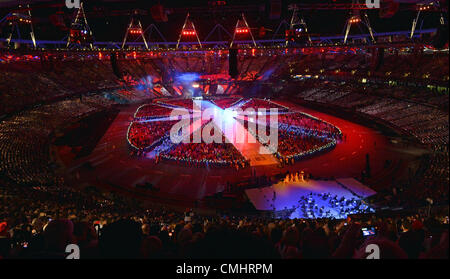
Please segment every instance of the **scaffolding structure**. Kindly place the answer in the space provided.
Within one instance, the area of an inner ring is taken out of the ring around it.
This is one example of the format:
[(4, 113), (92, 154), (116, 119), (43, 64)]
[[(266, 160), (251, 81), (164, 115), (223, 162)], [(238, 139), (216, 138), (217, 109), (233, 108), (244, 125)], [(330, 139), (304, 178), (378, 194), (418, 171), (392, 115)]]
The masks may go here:
[(243, 13), (242, 13), (240, 18), (237, 21), (236, 26), (234, 30), (233, 36), (229, 47), (231, 48), (235, 42), (236, 36), (237, 35), (239, 36), (243, 34), (249, 34), (251, 38), (251, 41), (256, 48), (257, 45), (253, 35), (251, 29), (248, 24)]
[(195, 27), (194, 23), (190, 20), (190, 16), (189, 13), (188, 13), (185, 19), (182, 29), (180, 33), (179, 38), (177, 42), (176, 48), (178, 49), (179, 46), (182, 38), (185, 37), (187, 38), (195, 36), (200, 47), (201, 49), (202, 45)]
[(84, 10), (83, 3), (80, 3), (80, 7), (81, 8), (77, 9), (75, 19), (71, 25), (67, 41), (66, 48), (75, 47), (84, 47), (85, 45), (89, 45), (90, 49), (94, 48), (93, 44), (93, 40), (94, 40), (92, 31), (89, 26)]
[(130, 22), (127, 28), (121, 48), (124, 49), (127, 42), (128, 36), (140, 36), (142, 39), (146, 49), (148, 50), (149, 48), (146, 40), (144, 35), (144, 31), (142, 27), (141, 21), (138, 19), (138, 15), (136, 10), (131, 17), (131, 18)]

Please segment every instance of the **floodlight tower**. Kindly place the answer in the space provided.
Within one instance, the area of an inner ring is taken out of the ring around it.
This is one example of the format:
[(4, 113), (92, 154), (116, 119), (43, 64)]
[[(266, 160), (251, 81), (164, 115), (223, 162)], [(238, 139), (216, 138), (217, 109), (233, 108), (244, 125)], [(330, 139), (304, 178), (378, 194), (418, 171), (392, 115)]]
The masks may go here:
[(304, 32), (307, 35), (308, 43), (312, 45), (312, 42), (308, 29), (307, 25), (303, 17), (301, 16), (297, 6), (295, 5), (293, 9), (293, 13), (290, 22), (289, 26), (289, 30), (286, 31), (286, 47), (289, 43), (289, 41), (295, 40), (296, 37), (300, 37)]
[(68, 39), (66, 47), (68, 48), (71, 45), (82, 46), (88, 44), (91, 50), (93, 47), (93, 35), (92, 31), (89, 26), (83, 7), (83, 3), (80, 3), (80, 8), (77, 9), (76, 16), (72, 24), (69, 32)]
[[(346, 43), (351, 29), (352, 25), (355, 25), (362, 26), (359, 24), (363, 23), (364, 27), (365, 25), (368, 30), (372, 41), (374, 43), (376, 42), (372, 28), (367, 14), (365, 10), (362, 10), (362, 16), (361, 14), (361, 10), (357, 9), (353, 9), (350, 14), (350, 16), (347, 20), (345, 30), (344, 43)], [(359, 4), (359, 0), (352, 0), (352, 4), (354, 5), (358, 5)]]
[(23, 5), (19, 5), (17, 11), (14, 11), (6, 15), (0, 22), (7, 22), (8, 25), (11, 26), (11, 31), (6, 41), (9, 47), (13, 36), (16, 31), (19, 41), (21, 38), (20, 26), (30, 26), (30, 35), (34, 48), (36, 48), (36, 42), (33, 25), (32, 20), (31, 10), (28, 4), (25, 9), (21, 6)]
[(141, 22), (138, 18), (138, 12), (134, 10), (134, 14), (131, 16), (131, 20), (130, 23), (127, 28), (122, 45), (123, 50), (125, 46), (129, 35), (134, 36), (140, 36), (142, 39), (144, 43), (147, 50), (149, 49), (147, 42), (145, 38), (144, 33)]
[(177, 42), (176, 48), (178, 49), (182, 37), (191, 38), (194, 36), (195, 36), (200, 47), (201, 49), (202, 45), (199, 39), (198, 34), (195, 28), (194, 23), (190, 20), (190, 16), (189, 13), (188, 13), (185, 20)]
[(254, 46), (256, 47), (257, 45), (255, 41), (254, 37), (248, 24), (243, 13), (242, 12), (240, 20), (239, 18), (238, 20), (233, 34), (232, 40), (230, 44), (230, 48), (232, 47), (236, 37), (237, 36), (248, 34), (249, 34), (252, 40)]

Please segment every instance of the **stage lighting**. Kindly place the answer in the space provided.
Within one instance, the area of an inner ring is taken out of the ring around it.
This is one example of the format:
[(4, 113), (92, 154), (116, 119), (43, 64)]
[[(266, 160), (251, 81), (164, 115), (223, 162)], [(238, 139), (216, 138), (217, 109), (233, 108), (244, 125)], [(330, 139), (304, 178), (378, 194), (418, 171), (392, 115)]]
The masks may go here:
[(245, 34), (249, 32), (249, 29), (247, 28), (237, 28), (236, 31), (237, 34)]
[(129, 31), (129, 33), (134, 35), (138, 35), (142, 34), (142, 29), (140, 28), (130, 28)]
[(349, 21), (349, 23), (353, 24), (361, 22), (361, 19), (360, 18), (355, 16), (356, 17), (352, 17)]
[(183, 30), (182, 35), (187, 36), (195, 36), (196, 34), (196, 32), (194, 31), (184, 31)]
[(239, 36), (240, 40), (244, 37), (240, 35), (250, 35), (252, 42), (253, 40), (253, 44), (256, 48), (256, 43), (254, 39), (253, 35), (249, 26), (247, 22), (243, 13), (242, 13), (240, 18), (237, 20), (236, 27), (235, 27), (231, 43), (230, 44), (230, 48), (233, 47), (233, 44), (236, 38), (236, 36)]
[(431, 6), (427, 5), (418, 5), (418, 11), (426, 11), (431, 9)]

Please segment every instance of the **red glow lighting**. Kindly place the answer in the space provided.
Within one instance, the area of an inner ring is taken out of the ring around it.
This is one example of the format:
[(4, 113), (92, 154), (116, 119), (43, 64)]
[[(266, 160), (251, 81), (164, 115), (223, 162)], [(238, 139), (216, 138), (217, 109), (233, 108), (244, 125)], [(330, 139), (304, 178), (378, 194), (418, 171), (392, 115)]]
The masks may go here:
[(31, 19), (27, 17), (25, 18), (24, 18), (20, 15), (16, 14), (12, 14), (14, 15), (8, 16), (6, 18), (7, 21), (23, 23), (24, 24), (30, 24), (32, 23)]
[(130, 34), (142, 34), (142, 30), (140, 29), (130, 29)]
[(18, 21), (29, 24), (31, 23), (31, 20), (21, 19)]
[(195, 35), (197, 33), (194, 31), (184, 31), (183, 30), (182, 35), (191, 36)]

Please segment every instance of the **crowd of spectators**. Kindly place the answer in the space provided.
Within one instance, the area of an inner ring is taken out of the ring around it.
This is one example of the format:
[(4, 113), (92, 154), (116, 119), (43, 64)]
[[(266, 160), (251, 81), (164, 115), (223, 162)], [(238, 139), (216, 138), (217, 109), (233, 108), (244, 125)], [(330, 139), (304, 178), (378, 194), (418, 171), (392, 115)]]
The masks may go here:
[(164, 105), (170, 106), (174, 108), (182, 108), (186, 109), (191, 110), (193, 109), (195, 104), (193, 100), (191, 99), (174, 99), (172, 100), (168, 99), (170, 100), (160, 101), (158, 102)]
[(191, 134), (191, 139), (190, 143), (180, 143), (158, 154), (158, 161), (162, 159), (172, 161), (182, 165), (204, 167), (204, 166), (213, 167), (232, 167), (238, 170), (239, 169), (249, 166), (249, 162), (231, 143), (227, 143), (223, 133), (221, 136), (221, 142), (219, 143), (211, 142), (213, 143), (205, 143), (203, 140), (199, 143), (193, 142), (193, 135)]
[[(278, 141), (277, 150), (274, 150), (276, 157), (284, 164), (290, 164), (319, 152), (327, 150), (334, 147), (338, 140), (342, 138), (342, 132), (336, 127), (319, 119), (307, 115), (302, 113), (282, 113), (277, 115), (278, 119)], [(244, 125), (253, 136), (260, 139), (256, 132), (259, 128), (258, 126), (265, 124), (258, 121), (255, 123), (256, 127), (250, 128), (249, 123), (255, 120), (250, 116), (244, 116)], [(265, 129), (266, 135), (270, 133), (271, 121), (270, 117), (266, 117)], [(271, 149), (270, 141), (264, 144)]]
[[(315, 86), (297, 93), (297, 97), (306, 100), (340, 107), (358, 112), (383, 121), (395, 127), (416, 138), (431, 149), (436, 150), (448, 144), (449, 140), (449, 135), (448, 112), (438, 107), (428, 104), (424, 101), (419, 102), (409, 101), (406, 99), (399, 100), (391, 96), (379, 95), (377, 89), (362, 84), (346, 83), (315, 81), (307, 86)], [(448, 103), (448, 95), (443, 94), (440, 99), (440, 103)], [(395, 92), (395, 87), (390, 89)]]
[[(384, 258), (448, 258), (448, 206), (443, 213), (422, 212), (400, 217), (395, 212), (387, 217), (351, 217), (345, 220), (329, 219), (317, 203), (320, 199), (335, 205), (342, 214), (354, 213), (351, 208), (365, 209), (362, 203), (325, 194), (300, 198), (299, 209), (311, 219), (280, 220), (260, 217), (216, 216), (185, 215), (174, 210), (141, 205), (137, 202), (87, 189), (68, 188), (54, 173), (49, 143), (52, 133), (59, 128), (96, 111), (109, 108), (114, 102), (94, 95), (81, 98), (68, 98), (18, 113), (0, 123), (0, 173), (13, 182), (0, 181), (0, 258), (62, 258), (67, 244), (76, 243), (81, 247), (81, 257), (91, 258), (118, 257), (143, 258), (250, 258), (364, 258), (366, 244), (373, 243), (380, 245)], [(412, 182), (398, 185), (389, 203), (399, 205), (420, 201), (419, 206), (430, 205), (448, 198), (448, 139), (448, 113), (440, 106), (448, 102), (448, 95), (440, 95), (436, 92), (411, 92), (408, 87), (369, 87), (362, 83), (322, 82), (310, 83), (307, 90), (296, 90), (297, 98), (342, 107), (386, 121), (411, 134), (432, 149), (432, 153), (423, 158), (422, 165)], [(120, 83), (112, 71), (109, 62), (98, 59), (87, 61), (81, 58), (70, 61), (62, 60), (0, 63), (0, 115), (17, 112), (28, 106), (47, 102), (55, 98), (113, 87)], [(210, 57), (182, 58), (159, 58), (142, 65), (132, 62), (122, 63), (123, 69), (137, 80), (152, 73), (162, 80), (170, 80), (174, 72), (226, 72), (225, 58)], [(430, 57), (424, 56), (412, 63), (410, 56), (391, 52), (380, 71), (372, 75), (392, 79), (448, 81), (448, 54), (445, 63), (440, 56)], [(177, 145), (162, 151), (159, 157), (190, 165), (225, 164), (238, 168), (248, 166), (247, 162), (232, 144), (191, 144)], [(293, 72), (302, 71), (311, 75), (339, 74), (345, 72), (356, 79), (368, 76), (369, 64), (365, 55), (331, 55), (322, 59), (311, 56), (289, 65)], [(285, 115), (281, 117), (279, 153), (283, 156), (294, 156), (329, 144), (336, 139), (307, 134), (300, 127), (308, 126), (302, 116)], [(158, 121), (148, 126), (135, 122), (132, 134), (139, 145), (145, 146), (152, 143), (165, 130)], [(241, 66), (259, 74), (272, 58), (246, 60)], [(259, 99), (253, 99), (242, 107), (284, 108), (272, 102)], [(361, 227), (373, 227), (377, 231), (375, 236), (363, 238)], [(193, 107), (188, 101), (167, 102), (177, 106)], [(323, 127), (316, 123), (320, 129), (324, 128), (334, 135), (340, 134), (331, 127)], [(144, 139), (134, 137), (142, 132), (148, 136)], [(397, 69), (399, 56), (404, 62)]]
[(242, 98), (218, 98), (216, 99), (212, 99), (211, 101), (220, 108), (223, 109), (225, 109), (231, 107), (236, 104), (242, 100)]
[(155, 118), (166, 117), (170, 115), (173, 110), (172, 108), (169, 108), (152, 104), (148, 104), (141, 106), (137, 111), (134, 116), (134, 118), (143, 119), (150, 119)]
[(80, 58), (76, 61), (65, 61), (61, 59), (53, 59), (49, 61), (12, 61), (8, 63), (0, 63), (0, 93), (0, 115), (16, 112), (20, 110), (40, 103), (44, 103), (59, 98), (63, 98), (74, 95), (108, 89), (112, 89), (118, 86), (117, 79), (113, 74), (109, 62), (94, 60), (85, 60)]
[(287, 114), (278, 114), (278, 121), (281, 125), (280, 124), (281, 128), (287, 130), (292, 127), (302, 128), (305, 131), (318, 137), (341, 138), (342, 134), (339, 128), (324, 121), (313, 117), (314, 116), (307, 115), (303, 113), (291, 113)]
[[(120, 87), (129, 88), (123, 93), (134, 95), (129, 100), (138, 98), (171, 97), (183, 95), (188, 87), (178, 80), (180, 73), (202, 73), (208, 76), (227, 76), (227, 55), (219, 52), (187, 55), (172, 53), (155, 54), (148, 59), (131, 57), (119, 59), (117, 73), (113, 71), (107, 55), (75, 53), (68, 52), (50, 55), (48, 57), (27, 55), (0, 53), (0, 69), (3, 73), (0, 79), (0, 92), (4, 92), (0, 97), (0, 113), (18, 111), (26, 106), (69, 95)], [(363, 50), (353, 53), (349, 52), (322, 54), (306, 54), (300, 59), (294, 59), (290, 56), (279, 55), (284, 51), (275, 49), (258, 52), (258, 60), (251, 56), (242, 56), (238, 68), (240, 74), (237, 81), (251, 81), (264, 80), (277, 81), (286, 78), (295, 73), (310, 76), (345, 78), (352, 80), (359, 80), (370, 77), (395, 83), (402, 80), (406, 82), (416, 82), (436, 88), (426, 93), (421, 90), (412, 90), (398, 87), (396, 91), (379, 89), (379, 94), (442, 106), (448, 102), (448, 94), (442, 94), (438, 92), (439, 85), (429, 85), (429, 81), (443, 83), (448, 82), (448, 54), (440, 54), (414, 53), (393, 48), (388, 50), (381, 68), (372, 70), (371, 55)], [(29, 94), (29, 88), (33, 88), (33, 94)], [(447, 102), (441, 102), (442, 98), (446, 98)]]
[(50, 150), (51, 139), (55, 136), (55, 131), (84, 117), (98, 111), (108, 109), (115, 103), (97, 95), (87, 95), (81, 100), (77, 98), (72, 98), (42, 106), (17, 114), (6, 120), (0, 122), (0, 172), (22, 184), (37, 184), (56, 183), (56, 179), (54, 174), (55, 168), (54, 159)]
[[(397, 215), (393, 212), (391, 217), (384, 217), (373, 215), (357, 215), (341, 220), (317, 217), (313, 219), (273, 219), (269, 217), (253, 216), (242, 217), (229, 214), (225, 215), (205, 216), (189, 209), (184, 213), (158, 206), (144, 207), (136, 201), (98, 192), (93, 189), (79, 189), (59, 187), (21, 187), (4, 185), (0, 190), (0, 258), (66, 258), (65, 247), (69, 244), (77, 244), (80, 248), (80, 258), (232, 258), (281, 258), (285, 259), (332, 258), (366, 258), (365, 247), (372, 243), (379, 244), (382, 258), (404, 259), (429, 258), (448, 258), (448, 212), (437, 212), (431, 215), (425, 215), (421, 212), (407, 215)], [(324, 194), (313, 199), (326, 199), (331, 202), (338, 198)], [(363, 236), (362, 228), (369, 228), (376, 233), (371, 236)], [(351, 200), (335, 200), (339, 203), (352, 204)], [(305, 202), (312, 198), (304, 197)]]
[(265, 109), (268, 111), (272, 108), (277, 108), (279, 112), (288, 110), (287, 109), (287, 108), (270, 101), (270, 100), (261, 99), (255, 98), (251, 98), (242, 104), (239, 108), (243, 110), (244, 111), (249, 108), (253, 108), (257, 113), (259, 109)]
[(127, 137), (130, 144), (139, 150), (147, 149), (152, 147), (164, 137), (168, 134), (170, 130), (177, 121), (172, 121), (169, 120), (165, 121), (145, 121), (143, 122), (135, 121), (131, 123), (129, 129)]
[(226, 166), (240, 169), (249, 166), (249, 162), (242, 155), (231, 143), (212, 143), (208, 144), (204, 143), (189, 143), (185, 144), (179, 144), (170, 151), (160, 154), (160, 158), (177, 162), (178, 163), (189, 166), (204, 166), (206, 165), (212, 167)]
[[(426, 85), (435, 83), (444, 85), (449, 79), (448, 51), (441, 53), (425, 53), (420, 50), (391, 48), (392, 49), (385, 49), (383, 57), (378, 67), (373, 62), (373, 55), (361, 49), (353, 53), (342, 53), (312, 54), (304, 55), (301, 60), (291, 61), (290, 68), (293, 73), (305, 76), (324, 76), (357, 80), (364, 78), (370, 78), (394, 82), (417, 83), (421, 83)], [(391, 96), (397, 93), (388, 92)], [(416, 96), (410, 96), (406, 98), (415, 97)]]
[(294, 160), (300, 159), (307, 155), (312, 154), (336, 144), (335, 140), (325, 137), (319, 137), (309, 134), (305, 133), (301, 128), (291, 127), (288, 129), (279, 129), (278, 134), (278, 145), (277, 156), (280, 160), (284, 160), (287, 158), (294, 158)]
[[(364, 84), (351, 82), (340, 82), (316, 80), (304, 82), (306, 88), (295, 95), (304, 100), (352, 110), (354, 112), (364, 114), (373, 119), (377, 119), (387, 123), (399, 131), (412, 136), (420, 141), (424, 147), (428, 149), (430, 153), (422, 157), (422, 163), (420, 169), (415, 173), (410, 175), (409, 179), (398, 180), (393, 178), (393, 184), (389, 194), (382, 195), (380, 204), (395, 206), (424, 206), (432, 202), (437, 203), (448, 202), (448, 185), (449, 161), (448, 150), (449, 134), (448, 111), (439, 105), (448, 103), (448, 94), (440, 93), (434, 93), (426, 89), (421, 90), (411, 87), (401, 86), (397, 91), (395, 87), (377, 86), (368, 86)], [(434, 95), (432, 102), (427, 99), (430, 95)], [(408, 92), (415, 97), (407, 96)]]
[(382, 190), (373, 198), (372, 202), (376, 203), (380, 206), (403, 207), (416, 207), (421, 206), (426, 207), (438, 205), (449, 204), (449, 181), (448, 154), (432, 153), (421, 156), (419, 167), (415, 172), (410, 173), (408, 178), (397, 180), (390, 188)]

